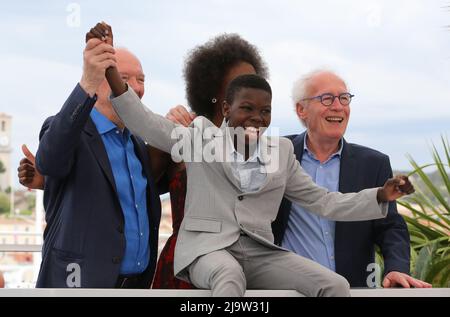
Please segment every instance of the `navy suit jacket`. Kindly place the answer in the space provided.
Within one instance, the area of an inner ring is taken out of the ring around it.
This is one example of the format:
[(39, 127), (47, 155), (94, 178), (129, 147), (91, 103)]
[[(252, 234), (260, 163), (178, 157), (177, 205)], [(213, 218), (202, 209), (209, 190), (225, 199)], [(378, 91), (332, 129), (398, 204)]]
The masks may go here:
[[(379, 245), (384, 258), (384, 275), (394, 270), (409, 274), (410, 266), (410, 246), (409, 233), (405, 222), (397, 210), (396, 205), (393, 201), (389, 206), (387, 218), (368, 221), (346, 222), (336, 222), (335, 241), (335, 254), (336, 272), (346, 278), (352, 287), (367, 287), (367, 276), (374, 271), (367, 271), (367, 267), (370, 263), (374, 263), (374, 246)], [(392, 177), (392, 171), (388, 156), (369, 148), (354, 144), (347, 143), (344, 139), (343, 151), (341, 157), (339, 183), (339, 191), (343, 193), (356, 192), (364, 189), (383, 186), (386, 180)], [(283, 198), (277, 219), (273, 224), (275, 242), (280, 246), (288, 223), (291, 208), (291, 202)], [(305, 133), (299, 135), (287, 136), (293, 143), (297, 160), (301, 163), (304, 147), (304, 139)]]
[[(103, 141), (90, 117), (90, 113), (96, 100), (90, 97), (77, 85), (59, 113), (55, 116), (47, 119), (43, 125), (40, 135), (40, 142), (36, 157), (36, 167), (45, 177), (44, 202), (47, 226), (44, 232), (44, 241), (42, 253), (42, 260), (37, 287), (56, 288), (68, 288), (67, 280), (74, 282), (78, 275), (83, 288), (114, 288), (118, 278), (126, 244), (124, 233), (124, 220), (111, 167)], [(147, 207), (150, 226), (149, 242), (151, 255), (149, 266), (143, 274), (142, 288), (150, 287), (155, 270), (158, 248), (158, 232), (161, 213), (161, 206), (158, 191), (151, 176), (149, 156), (144, 142), (136, 137), (132, 137), (136, 154), (142, 164), (143, 170), (148, 180), (147, 193)]]

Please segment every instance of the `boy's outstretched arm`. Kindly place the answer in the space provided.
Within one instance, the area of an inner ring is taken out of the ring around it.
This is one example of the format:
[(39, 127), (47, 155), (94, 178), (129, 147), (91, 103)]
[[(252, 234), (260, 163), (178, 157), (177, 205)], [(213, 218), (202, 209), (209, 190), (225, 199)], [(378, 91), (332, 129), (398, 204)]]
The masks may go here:
[(287, 170), (285, 197), (290, 200), (297, 203), (306, 209), (323, 217), (337, 221), (358, 221), (382, 218), (386, 216), (388, 211), (388, 201), (394, 200), (406, 194), (413, 192), (413, 187), (409, 182), (401, 178), (396, 178), (388, 180), (384, 186), (380, 188), (365, 189), (357, 193), (350, 193), (344, 194), (337, 192), (328, 192), (328, 190), (315, 184), (311, 178), (301, 167), (294, 155), (292, 144), (290, 144), (289, 159)]

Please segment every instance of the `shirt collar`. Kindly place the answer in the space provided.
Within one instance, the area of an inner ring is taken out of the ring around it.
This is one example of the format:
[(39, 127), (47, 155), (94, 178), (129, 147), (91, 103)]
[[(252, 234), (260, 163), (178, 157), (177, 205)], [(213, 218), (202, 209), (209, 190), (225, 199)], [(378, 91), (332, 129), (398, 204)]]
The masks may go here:
[(95, 108), (93, 108), (90, 115), (98, 131), (101, 135), (111, 131), (111, 130), (118, 129), (118, 127)]
[(225, 127), (227, 138), (226, 144), (227, 152), (233, 160), (234, 161), (240, 162), (256, 162), (257, 160), (261, 163), (262, 163), (260, 145), (258, 141), (257, 147), (253, 153), (249, 158), (247, 161), (245, 161), (245, 160), (244, 156), (235, 149), (233, 140), (230, 133), (230, 126), (229, 128), (228, 123), (225, 118), (223, 124), (222, 122), (222, 127)]
[[(327, 161), (335, 157), (341, 157), (342, 152), (343, 148), (343, 138), (341, 138), (339, 142), (339, 149), (329, 157)], [(310, 156), (315, 159), (317, 159), (316, 158), (313, 152), (308, 148), (307, 141), (308, 133), (305, 133), (304, 140), (303, 139), (304, 145), (304, 152), (305, 152)]]

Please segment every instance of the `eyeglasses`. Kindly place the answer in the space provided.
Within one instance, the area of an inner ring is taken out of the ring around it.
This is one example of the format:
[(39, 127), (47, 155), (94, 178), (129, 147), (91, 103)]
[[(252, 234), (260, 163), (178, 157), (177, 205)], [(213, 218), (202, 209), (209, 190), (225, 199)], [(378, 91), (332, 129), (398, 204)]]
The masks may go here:
[(311, 100), (318, 99), (325, 106), (331, 106), (336, 98), (338, 98), (341, 105), (345, 106), (349, 105), (354, 95), (353, 95), (349, 93), (343, 93), (337, 96), (334, 95), (330, 93), (324, 93), (324, 94), (317, 96), (309, 98), (302, 99), (301, 101)]

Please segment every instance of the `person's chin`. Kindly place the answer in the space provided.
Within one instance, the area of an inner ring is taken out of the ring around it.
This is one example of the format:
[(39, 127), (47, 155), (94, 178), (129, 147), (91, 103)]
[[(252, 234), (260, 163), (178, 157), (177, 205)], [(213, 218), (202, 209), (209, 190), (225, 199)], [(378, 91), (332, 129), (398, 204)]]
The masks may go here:
[(345, 127), (341, 126), (341, 127), (328, 128), (323, 130), (322, 133), (323, 135), (328, 137), (329, 138), (335, 138), (340, 139), (343, 135), (345, 132)]
[(331, 133), (327, 134), (327, 139), (332, 140), (336, 140), (334, 141), (338, 142), (342, 139), (343, 135), (343, 133)]

